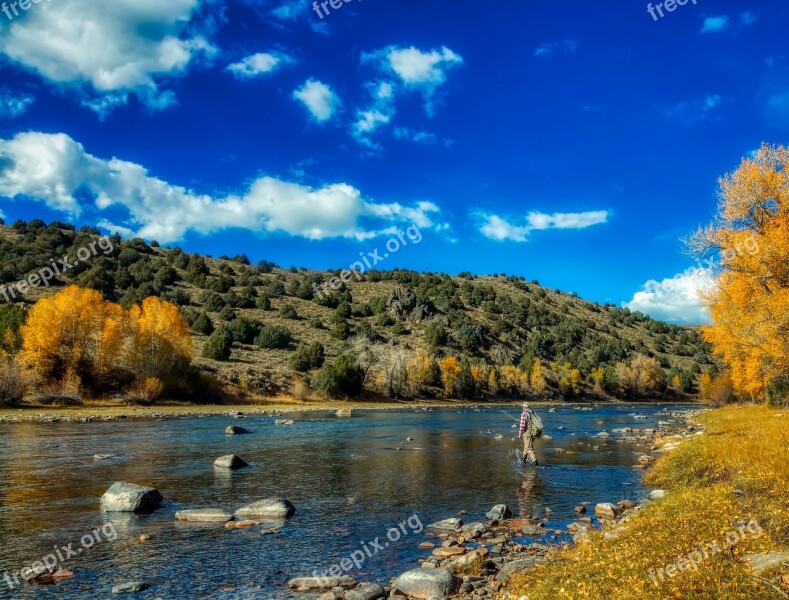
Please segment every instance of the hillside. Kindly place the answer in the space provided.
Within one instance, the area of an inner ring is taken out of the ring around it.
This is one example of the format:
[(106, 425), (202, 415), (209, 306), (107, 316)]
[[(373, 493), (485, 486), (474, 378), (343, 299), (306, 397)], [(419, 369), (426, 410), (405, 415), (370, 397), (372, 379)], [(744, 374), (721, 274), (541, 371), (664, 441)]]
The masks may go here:
[[(181, 250), (112, 236), (112, 250), (97, 246), (99, 231), (87, 228), (77, 231), (67, 224), (35, 221), (0, 227), (0, 278), (6, 288), (66, 255), (76, 259), (77, 251), (93, 244), (94, 254), (55, 278), (50, 286), (32, 287), (23, 298), (27, 306), (71, 283), (94, 289), (127, 307), (149, 296), (158, 296), (177, 305), (194, 332), (195, 365), (214, 374), (234, 393), (264, 396), (291, 392), (295, 376), (297, 396), (303, 393), (298, 372), (321, 366), (323, 359), (299, 367), (294, 359), (299, 346), (317, 342), (323, 347), (327, 364), (343, 353), (350, 353), (364, 374), (364, 387), (369, 393), (399, 397), (459, 395), (481, 399), (494, 396), (656, 396), (696, 393), (700, 373), (716, 370), (708, 348), (696, 329), (666, 324), (612, 305), (600, 305), (511, 276), (454, 276), (398, 270), (382, 272), (370, 271), (322, 298), (316, 298), (313, 287), (340, 273), (281, 268), (265, 261), (251, 266), (245, 256), (216, 258), (187, 254)], [(455, 356), (458, 367), (458, 393), (450, 394), (445, 375), (453, 365), (445, 363), (418, 386), (406, 385), (405, 378), (420, 349), (428, 351), (431, 362)], [(233, 339), (230, 360), (215, 360), (202, 357), (209, 330), (226, 328)], [(644, 376), (633, 360), (651, 356), (662, 374), (642, 387)], [(262, 326), (274, 335), (275, 341), (260, 343)], [(545, 386), (534, 383), (535, 364), (544, 375)], [(462, 386), (464, 371), (475, 381)]]

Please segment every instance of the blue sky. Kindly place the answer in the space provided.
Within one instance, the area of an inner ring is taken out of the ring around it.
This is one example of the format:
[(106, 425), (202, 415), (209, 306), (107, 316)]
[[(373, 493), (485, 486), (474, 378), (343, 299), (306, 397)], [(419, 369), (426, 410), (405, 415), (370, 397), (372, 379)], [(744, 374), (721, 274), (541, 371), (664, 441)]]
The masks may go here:
[(776, 0), (750, 5), (732, 1), (692, 0), (654, 20), (644, 2), (506, 1), (495, 3), (351, 0), (318, 15), (309, 2), (286, 0), (224, 2), (200, 0), (55, 0), (0, 12), (0, 207), (7, 220), (39, 218), (95, 225), (213, 255), (245, 253), (252, 259), (323, 269), (343, 267), (385, 243), (396, 232), (416, 223), (424, 240), (391, 256), (382, 266), (432, 271), (514, 274), (597, 301), (623, 304), (678, 323), (704, 320), (694, 292), (704, 278), (685, 271), (694, 264), (677, 240), (711, 218), (716, 204), (716, 180), (763, 142), (785, 143), (789, 129), (789, 6)]

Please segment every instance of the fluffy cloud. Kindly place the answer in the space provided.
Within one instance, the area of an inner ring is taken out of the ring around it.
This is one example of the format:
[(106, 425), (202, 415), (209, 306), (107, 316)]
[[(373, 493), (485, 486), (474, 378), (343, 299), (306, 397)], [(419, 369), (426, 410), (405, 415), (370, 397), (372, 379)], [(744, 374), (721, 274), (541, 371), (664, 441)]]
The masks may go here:
[(535, 57), (545, 58), (554, 55), (559, 51), (563, 51), (569, 53), (575, 53), (578, 47), (578, 40), (568, 39), (562, 41), (543, 44), (536, 49), (534, 53)]
[(282, 233), (311, 239), (346, 238), (361, 240), (397, 231), (405, 225), (415, 224), (424, 229), (444, 230), (447, 225), (436, 221), (441, 210), (430, 202), (421, 202), (411, 205), (376, 203), (364, 198), (359, 190), (345, 183), (331, 184), (316, 188), (271, 177), (260, 177), (241, 193), (214, 198), (151, 176), (143, 166), (116, 158), (105, 160), (87, 153), (83, 146), (65, 134), (49, 134), (32, 132), (19, 134), (10, 140), (0, 139), (0, 196), (32, 198), (54, 209), (76, 217), (88, 208), (99, 212), (124, 210), (128, 215), (121, 223), (103, 219), (100, 223), (108, 229), (169, 243), (182, 239), (190, 231), (209, 234), (229, 228), (240, 228), (258, 232)]
[(526, 215), (524, 224), (517, 224), (494, 214), (480, 214), (482, 222), (479, 229), (482, 234), (489, 238), (500, 241), (526, 242), (532, 231), (564, 229), (581, 229), (608, 222), (609, 211), (593, 211), (578, 213), (558, 213), (548, 214), (536, 211), (532, 211)]
[(728, 29), (731, 23), (729, 16), (722, 15), (724, 16), (709, 17), (705, 19), (700, 33), (711, 33), (720, 32)]
[(672, 277), (661, 281), (653, 280), (648, 281), (644, 284), (643, 289), (635, 293), (631, 301), (622, 303), (624, 307), (647, 314), (656, 319), (677, 323), (690, 324), (700, 324), (709, 322), (709, 314), (702, 304), (701, 294), (713, 286), (713, 278), (709, 270), (694, 267)]
[(331, 119), (336, 113), (341, 104), (339, 97), (335, 94), (331, 87), (315, 79), (310, 79), (304, 83), (302, 87), (294, 91), (293, 96), (294, 99), (301, 102), (308, 110), (316, 121), (323, 123)]
[(110, 2), (97, 2), (93, 0), (59, 0), (35, 5), (24, 16), (0, 25), (0, 52), (16, 63), (37, 73), (54, 84), (77, 87), (88, 92), (93, 98), (110, 95), (115, 101), (97, 105), (105, 108), (121, 105), (130, 94), (135, 94), (151, 108), (160, 109), (174, 103), (173, 93), (163, 93), (160, 87), (162, 78), (183, 74), (198, 55), (212, 54), (214, 50), (203, 36), (187, 32), (194, 13), (200, 8), (201, 0), (114, 0)]
[(12, 92), (6, 89), (0, 89), (0, 119), (11, 119), (16, 118), (24, 114), (35, 99), (32, 95), (24, 93), (20, 94)]
[(292, 58), (284, 54), (278, 53), (256, 53), (246, 57), (240, 61), (227, 66), (226, 70), (232, 73), (238, 78), (246, 79), (253, 78), (270, 73), (292, 62)]

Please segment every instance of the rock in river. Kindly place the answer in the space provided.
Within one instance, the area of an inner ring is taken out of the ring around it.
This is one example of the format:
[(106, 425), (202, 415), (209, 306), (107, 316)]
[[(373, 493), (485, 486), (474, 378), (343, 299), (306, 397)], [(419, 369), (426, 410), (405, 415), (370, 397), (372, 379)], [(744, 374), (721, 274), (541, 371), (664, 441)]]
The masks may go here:
[(203, 523), (225, 523), (233, 519), (232, 515), (219, 509), (195, 509), (176, 512), (175, 516), (176, 520), (181, 521)]
[(118, 584), (112, 588), (112, 594), (116, 595), (123, 594), (132, 594), (141, 592), (149, 588), (151, 586), (149, 584), (142, 582), (127, 582), (129, 583)]
[(457, 581), (449, 570), (438, 568), (422, 568), (406, 572), (396, 579), (392, 586), (392, 591), (398, 591), (412, 598), (420, 600), (426, 600), (434, 596), (444, 597), (449, 595), (454, 591)]
[(227, 455), (217, 458), (214, 462), (214, 467), (234, 470), (241, 469), (250, 465), (238, 456), (233, 454), (234, 455)]
[(451, 531), (455, 532), (461, 529), (463, 525), (463, 521), (457, 518), (451, 518), (428, 525), (429, 528), (446, 531)]
[(510, 509), (504, 504), (500, 504), (495, 506), (487, 513), (486, 512), (486, 517), (492, 521), (499, 521), (513, 517)]
[(617, 506), (613, 504), (609, 503), (600, 503), (595, 506), (595, 515), (600, 518), (610, 520), (614, 519), (622, 513), (621, 509)]
[(347, 576), (326, 576), (324, 577), (304, 577), (291, 579), (288, 583), (288, 587), (292, 590), (298, 592), (313, 593), (332, 590), (334, 588), (350, 589), (356, 586), (357, 582), (353, 577)]
[(247, 434), (252, 433), (243, 427), (235, 425), (231, 425), (225, 430), (225, 434), (230, 435), (236, 435)]
[(257, 517), (264, 518), (290, 518), (296, 513), (296, 507), (286, 499), (270, 498), (258, 501), (243, 507), (236, 511), (235, 516), (244, 519), (253, 519)]
[(115, 482), (101, 498), (102, 509), (109, 512), (152, 512), (161, 506), (163, 498), (159, 491), (154, 488), (141, 486), (124, 482)]
[(385, 591), (380, 585), (374, 584), (365, 584), (355, 589), (349, 590), (345, 593), (345, 600), (376, 600), (385, 596)]

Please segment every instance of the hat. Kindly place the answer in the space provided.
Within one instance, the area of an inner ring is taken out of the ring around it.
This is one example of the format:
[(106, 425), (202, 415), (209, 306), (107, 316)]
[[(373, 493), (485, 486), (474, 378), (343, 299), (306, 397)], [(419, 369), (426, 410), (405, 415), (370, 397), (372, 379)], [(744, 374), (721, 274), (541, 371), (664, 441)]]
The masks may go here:
[(524, 402), (522, 405), (523, 408), (529, 408), (529, 404), (528, 402)]

